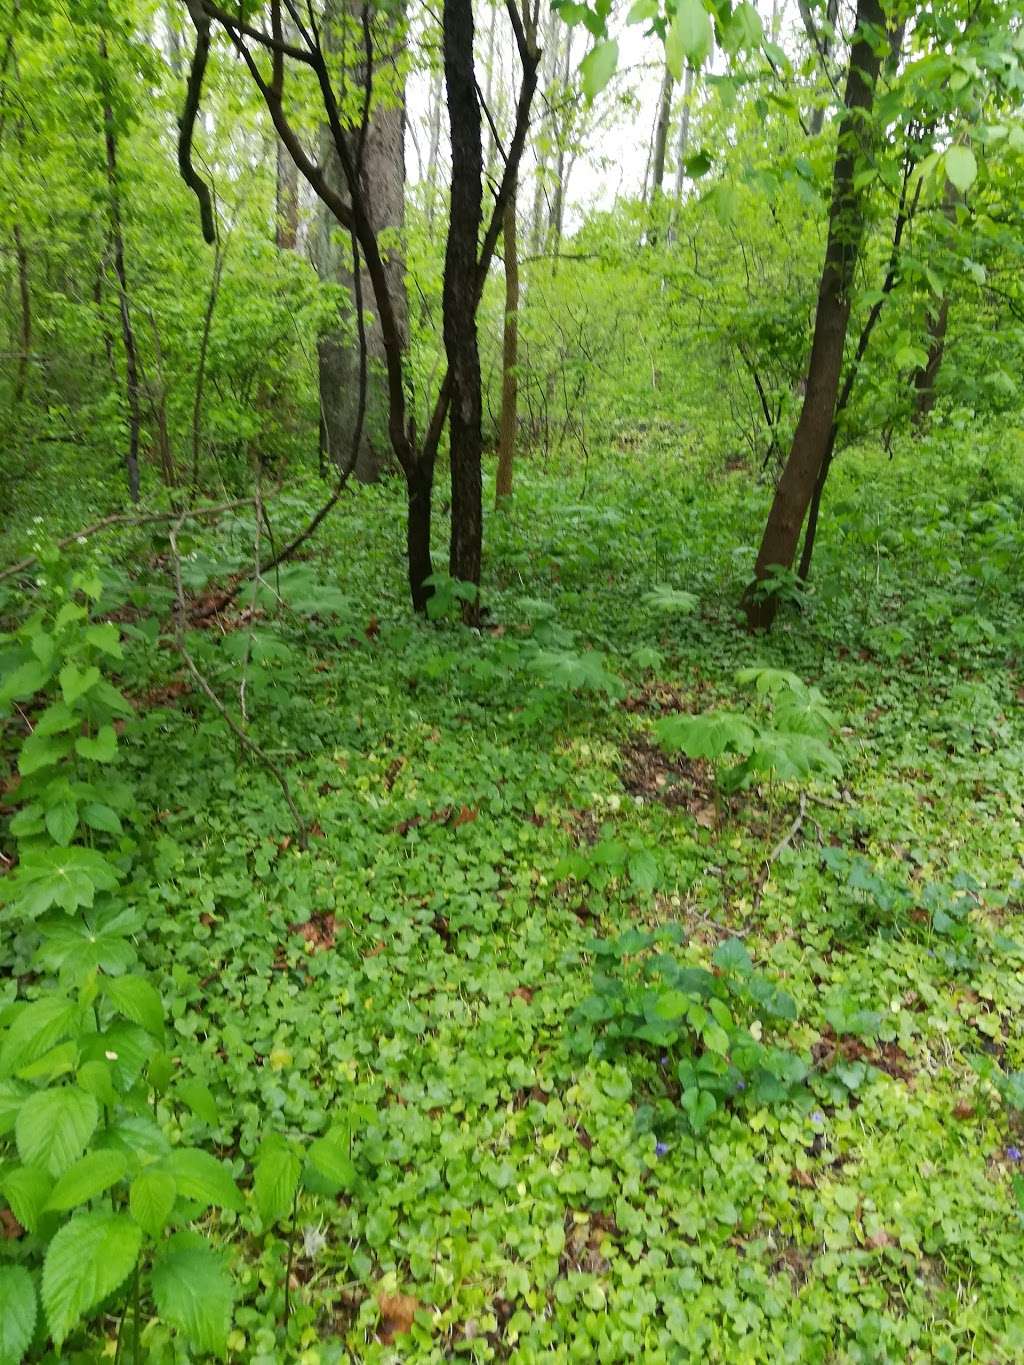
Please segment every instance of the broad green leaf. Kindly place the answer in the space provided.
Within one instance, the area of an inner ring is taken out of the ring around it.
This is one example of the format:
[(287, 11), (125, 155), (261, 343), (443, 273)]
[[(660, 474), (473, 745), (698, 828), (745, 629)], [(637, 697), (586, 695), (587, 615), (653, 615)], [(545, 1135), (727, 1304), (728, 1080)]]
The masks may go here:
[(99, 730), (94, 738), (81, 737), (75, 741), (75, 748), (79, 755), (89, 760), (102, 763), (109, 762), (115, 757), (117, 746), (116, 735), (111, 725), (104, 725)]
[(78, 814), (76, 806), (69, 802), (62, 802), (47, 809), (45, 815), (45, 822), (46, 828), (54, 842), (63, 847), (69, 846), (78, 824)]
[(347, 1134), (340, 1132), (331, 1132), (311, 1144), (307, 1153), (308, 1160), (318, 1173), (339, 1190), (351, 1190), (357, 1178), (356, 1169), (349, 1155)]
[(297, 1154), (279, 1137), (272, 1135), (262, 1143), (255, 1164), (253, 1183), (254, 1198), (263, 1223), (268, 1226), (284, 1218), (291, 1212), (301, 1173), (301, 1161)]
[(579, 67), (583, 91), (588, 100), (593, 101), (609, 82), (617, 67), (619, 51), (618, 42), (612, 38), (597, 43), (584, 58)]
[(18, 767), (21, 774), (27, 777), (44, 768), (59, 763), (70, 751), (72, 743), (69, 739), (51, 735), (42, 735), (34, 731), (21, 745), (18, 760)]
[(53, 1180), (47, 1172), (38, 1166), (26, 1165), (9, 1169), (0, 1180), (0, 1190), (19, 1222), (30, 1232), (35, 1232), (53, 1186)]
[(125, 1214), (91, 1212), (74, 1217), (58, 1231), (50, 1244), (43, 1267), (42, 1298), (50, 1331), (58, 1348), (88, 1312), (117, 1288), (130, 1274), (136, 1263), (141, 1244), (142, 1230)]
[(105, 1058), (85, 1061), (78, 1069), (76, 1079), (79, 1087), (96, 1098), (100, 1103), (108, 1108), (113, 1108), (118, 1102), (118, 1097), (113, 1085), (111, 1066)]
[(29, 699), (46, 684), (50, 675), (50, 668), (36, 658), (28, 659), (9, 673), (0, 686), (0, 706), (4, 706), (11, 701)]
[(0, 1365), (19, 1365), (33, 1337), (37, 1312), (36, 1295), (31, 1275), (23, 1265), (1, 1265), (0, 1270)]
[(105, 622), (88, 626), (85, 631), (85, 637), (89, 644), (103, 653), (113, 658), (119, 659), (124, 655), (120, 642), (120, 633), (117, 625), (111, 622)]
[(197, 1079), (190, 1079), (178, 1085), (175, 1093), (192, 1111), (195, 1115), (211, 1126), (217, 1126), (221, 1118), (216, 1101), (208, 1087)]
[(91, 802), (82, 807), (81, 818), (89, 828), (103, 832), (118, 835), (123, 834), (123, 827), (120, 819), (116, 812), (109, 806), (103, 803)]
[(59, 1211), (67, 1211), (89, 1201), (105, 1191), (122, 1179), (128, 1169), (128, 1161), (124, 1153), (114, 1150), (101, 1150), (88, 1153), (67, 1170), (57, 1182), (48, 1200), (47, 1209)]
[(752, 971), (753, 963), (751, 957), (745, 945), (737, 937), (723, 941), (716, 948), (712, 958), (713, 963), (721, 969), (746, 973)]
[(659, 865), (653, 853), (647, 849), (637, 849), (630, 853), (628, 861), (628, 869), (631, 882), (638, 891), (650, 895), (658, 885), (660, 875)]
[(6, 1078), (38, 1058), (42, 1057), (57, 1043), (77, 1031), (81, 1017), (80, 1008), (77, 1004), (58, 995), (45, 996), (21, 1009), (8, 1030), (0, 1047), (0, 1077)]
[(677, 81), (682, 79), (684, 62), (688, 62), (696, 68), (700, 66), (710, 54), (713, 43), (713, 31), (711, 18), (700, 0), (678, 0), (675, 13), (666, 33), (666, 59), (670, 72)]
[(69, 662), (60, 671), (59, 678), (64, 701), (70, 707), (100, 681), (100, 672), (94, 665), (80, 670), (74, 662)]
[(130, 1210), (134, 1219), (146, 1233), (155, 1238), (160, 1236), (172, 1211), (177, 1194), (176, 1181), (168, 1172), (150, 1168), (141, 1172), (132, 1183), (130, 1191)]
[(15, 1134), (19, 1156), (26, 1164), (44, 1166), (55, 1178), (63, 1175), (84, 1151), (97, 1125), (99, 1114), (96, 1099), (75, 1086), (64, 1086), (36, 1092), (23, 1103), (16, 1121)]
[(152, 1292), (160, 1317), (177, 1330), (186, 1345), (193, 1350), (221, 1354), (225, 1351), (233, 1304), (233, 1286), (222, 1256), (195, 1234), (181, 1231), (161, 1247), (154, 1261), (151, 1276)]
[(635, 0), (628, 13), (626, 21), (628, 25), (634, 25), (643, 22), (647, 22), (657, 18), (660, 11), (658, 0)]
[(965, 194), (976, 179), (978, 170), (977, 163), (974, 153), (968, 146), (954, 145), (947, 149), (944, 160), (946, 175), (955, 188)]
[(172, 1152), (166, 1163), (167, 1168), (175, 1178), (179, 1194), (200, 1203), (240, 1211), (244, 1207), (241, 1195), (229, 1171), (210, 1154), (198, 1149), (180, 1147)]
[(136, 974), (104, 978), (102, 983), (104, 992), (121, 1015), (138, 1024), (157, 1037), (163, 1037), (164, 1013), (161, 997), (151, 983)]

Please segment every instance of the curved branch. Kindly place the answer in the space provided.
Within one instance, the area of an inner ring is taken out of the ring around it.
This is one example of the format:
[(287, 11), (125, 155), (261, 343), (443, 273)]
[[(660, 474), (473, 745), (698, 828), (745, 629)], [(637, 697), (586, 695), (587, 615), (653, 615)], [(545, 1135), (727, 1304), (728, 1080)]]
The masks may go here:
[(190, 67), (184, 108), (179, 123), (178, 156), (179, 171), (183, 180), (195, 194), (199, 204), (204, 240), (212, 246), (216, 240), (216, 229), (212, 200), (209, 187), (196, 171), (192, 162), (192, 142), (210, 48), (210, 21), (198, 4), (189, 2), (188, 7), (196, 29), (196, 43)]

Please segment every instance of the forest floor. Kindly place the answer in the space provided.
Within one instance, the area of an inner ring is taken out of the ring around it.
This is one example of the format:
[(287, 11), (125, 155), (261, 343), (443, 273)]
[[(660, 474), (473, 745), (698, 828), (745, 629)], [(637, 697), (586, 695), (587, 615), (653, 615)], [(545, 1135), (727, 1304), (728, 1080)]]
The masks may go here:
[[(209, 1085), (220, 1114), (179, 1120), (185, 1137), (234, 1161), (239, 1178), (266, 1131), (308, 1136), (347, 1123), (358, 1180), (342, 1197), (304, 1196), (297, 1210), (288, 1336), (281, 1336), (288, 1227), (265, 1231), (254, 1214), (219, 1214), (213, 1235), (231, 1249), (241, 1290), (231, 1341), (234, 1360), (791, 1361), (1014, 1361), (1024, 1358), (1024, 1160), (1024, 834), (1024, 632), (1021, 627), (1022, 488), (997, 442), (950, 469), (944, 440), (888, 461), (870, 454), (844, 458), (826, 504), (813, 596), (766, 640), (742, 633), (735, 609), (765, 498), (742, 472), (713, 476), (660, 455), (623, 454), (580, 471), (520, 468), (513, 510), (490, 521), (485, 629), (411, 620), (402, 596), (398, 489), (359, 490), (341, 503), (310, 556), (279, 580), (290, 609), (239, 606), (190, 636), (200, 665), (234, 706), (242, 673), (251, 734), (286, 768), (312, 837), (303, 852), (276, 784), (244, 756), (140, 617), (168, 610), (158, 588), (126, 597), (121, 616), (133, 641), (123, 684), (138, 708), (126, 731), (124, 768), (142, 803), (132, 894), (150, 917), (143, 955), (168, 1003), (181, 1068)], [(757, 698), (735, 673), (755, 664), (791, 670), (822, 691), (840, 726), (831, 743), (844, 772), (717, 796), (712, 765), (666, 754), (655, 741), (657, 719), (720, 707), (756, 718)], [(245, 544), (242, 525), (199, 540), (186, 566), (196, 594)], [(713, 996), (728, 1046), (703, 1014), (665, 1004), (664, 981)], [(771, 1047), (776, 1085), (735, 1064), (743, 1032)], [(729, 1052), (729, 1070), (707, 1078), (708, 1101), (682, 1102), (703, 1062)], [(176, 1359), (154, 1325), (150, 1359)]]

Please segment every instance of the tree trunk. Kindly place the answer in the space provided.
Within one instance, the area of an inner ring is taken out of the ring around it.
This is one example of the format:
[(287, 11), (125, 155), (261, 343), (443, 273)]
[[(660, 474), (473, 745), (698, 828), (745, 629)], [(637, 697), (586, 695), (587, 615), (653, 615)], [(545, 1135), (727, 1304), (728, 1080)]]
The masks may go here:
[(298, 223), (299, 203), (297, 166), (281, 142), (276, 140), (276, 149), (275, 242), (280, 250), (295, 250), (298, 238)]
[(20, 309), (19, 327), (20, 343), (17, 374), (13, 398), (14, 404), (21, 404), (27, 388), (32, 344), (32, 315), (28, 252), (19, 226), (16, 222), (13, 229), (18, 278)]
[(501, 411), (496, 482), (496, 503), (512, 494), (514, 457), (517, 433), (519, 268), (518, 263), (516, 206), (516, 187), (514, 187), (505, 208), (503, 226), (505, 293)]
[(418, 612), (424, 612), (432, 590), (427, 581), (433, 574), (431, 550), (432, 493), (433, 471), (417, 466), (412, 476), (407, 476), (407, 555), (408, 577), (413, 607)]
[(915, 396), (913, 419), (914, 426), (920, 428), (933, 407), (935, 399), (935, 385), (943, 359), (948, 322), (949, 306), (949, 296), (944, 294), (937, 312), (930, 322), (927, 364), (917, 370), (914, 378)]
[(443, 71), (439, 69), (432, 78), (431, 85), (429, 125), (429, 147), (426, 176), (429, 197), (427, 213), (428, 225), (432, 230), (434, 220), (437, 197), (437, 182), (439, 170), (439, 161), (443, 83)]
[(450, 219), (443, 280), (443, 331), (450, 386), (449, 428), (451, 476), (451, 534), (449, 572), (454, 579), (479, 585), (482, 551), (482, 487), (481, 483), (482, 421), (481, 377), (476, 324), (477, 290), (477, 248), (482, 218), (482, 177), (483, 165), (480, 109), (475, 80), (473, 46), (474, 32), (472, 0), (445, 0), (443, 11), (444, 60), (452, 158)]
[(681, 113), (676, 155), (675, 186), (675, 199), (681, 201), (685, 172), (685, 166), (688, 150), (694, 78), (693, 66), (688, 66), (685, 74), (682, 109)]
[(820, 284), (804, 401), (787, 462), (772, 503), (755, 566), (754, 581), (745, 592), (744, 605), (750, 629), (769, 629), (777, 612), (778, 596), (760, 591), (773, 568), (792, 568), (804, 519), (827, 451), (834, 417), (850, 311), (852, 286), (864, 229), (864, 193), (855, 184), (856, 157), (867, 141), (867, 128), (882, 60), (872, 45), (870, 28), (885, 28), (885, 15), (879, 0), (858, 0), (856, 34), (852, 49), (836, 153), (825, 259)]
[[(356, 433), (360, 389), (359, 378), (360, 356), (356, 326), (350, 322), (322, 334), (318, 344), (322, 452), (326, 463), (341, 469), (349, 459)], [(364, 145), (361, 186), (371, 225), (376, 233), (404, 228), (404, 111), (404, 85), (397, 89), (398, 104), (372, 107)], [(377, 482), (391, 454), (388, 432), (389, 405), (384, 343), (372, 281), (364, 280), (364, 312), (367, 316), (366, 341), (369, 364), (365, 413), (354, 472), (359, 482)], [(339, 235), (333, 212), (321, 202), (317, 267), (321, 278), (343, 286), (354, 311), (351, 244)], [(404, 350), (408, 347), (408, 312), (404, 260), (393, 244), (384, 255), (388, 290)], [(325, 128), (323, 136), (328, 183), (348, 202), (348, 188), (329, 133)], [(349, 80), (363, 90), (368, 77), (363, 60), (349, 67)], [(347, 15), (362, 12), (349, 0)]]
[(652, 157), (649, 203), (654, 205), (663, 188), (668, 133), (674, 84), (671, 74), (666, 69), (663, 79), (657, 120), (655, 128)]
[[(117, 161), (117, 145), (114, 117), (108, 89), (105, 84), (103, 110), (106, 169), (109, 198), (114, 270), (118, 285), (119, 308), (126, 369), (126, 392), (129, 415), (129, 442), (126, 454), (126, 467), (131, 501), (138, 502), (140, 485), (138, 456), (141, 425), (140, 388), (138, 355), (131, 316), (125, 260)], [(106, 82), (109, 78), (109, 61), (105, 39), (100, 38), (100, 53)]]

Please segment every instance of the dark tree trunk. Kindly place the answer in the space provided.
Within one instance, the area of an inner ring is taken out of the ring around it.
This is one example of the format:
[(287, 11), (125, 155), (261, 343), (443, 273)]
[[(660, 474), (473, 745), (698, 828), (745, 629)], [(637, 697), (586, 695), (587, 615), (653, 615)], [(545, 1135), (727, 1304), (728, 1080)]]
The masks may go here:
[(517, 206), (516, 186), (514, 186), (505, 208), (503, 228), (505, 289), (501, 410), (496, 483), (496, 502), (511, 495), (517, 430), (518, 377), (517, 373), (518, 345), (519, 274), (517, 240)]
[(32, 315), (28, 252), (19, 225), (15, 224), (13, 230), (18, 277), (20, 308), (19, 328), (20, 342), (17, 373), (13, 398), (15, 404), (21, 404), (27, 388), (32, 344)]
[(930, 324), (928, 355), (925, 366), (918, 369), (913, 380), (916, 392), (913, 418), (914, 426), (921, 427), (932, 408), (935, 400), (935, 386), (943, 360), (949, 313), (949, 297), (943, 296), (937, 312)]
[(769, 629), (777, 612), (778, 596), (759, 592), (773, 568), (791, 569), (804, 520), (827, 451), (834, 417), (850, 311), (853, 281), (864, 229), (864, 193), (854, 184), (858, 150), (864, 147), (881, 61), (867, 29), (885, 27), (885, 14), (879, 0), (858, 0), (856, 37), (853, 43), (837, 146), (826, 252), (820, 284), (804, 402), (787, 461), (772, 503), (755, 566), (754, 581), (745, 592), (744, 605), (750, 628)]
[[(117, 278), (122, 338), (125, 353), (126, 389), (129, 417), (129, 442), (126, 454), (126, 467), (131, 501), (138, 502), (140, 485), (138, 457), (141, 425), (139, 363), (129, 301), (118, 176), (116, 131), (109, 92), (105, 90), (103, 110), (106, 165), (109, 198), (114, 271)], [(101, 38), (100, 51), (105, 80), (109, 79), (106, 42)]]
[(423, 612), (432, 591), (426, 582), (433, 574), (431, 550), (432, 494), (433, 470), (418, 465), (413, 475), (407, 478), (407, 554), (408, 576), (413, 607), (417, 612)]
[(480, 581), (482, 548), (482, 488), (481, 483), (482, 425), (481, 377), (476, 324), (477, 290), (477, 249), (482, 217), (482, 155), (481, 116), (475, 80), (473, 51), (474, 29), (472, 0), (445, 0), (443, 11), (444, 60), (452, 158), (450, 223), (445, 259), (443, 289), (443, 330), (450, 384), (449, 428), (451, 476), (451, 535), (449, 572), (453, 578), (477, 585)]

